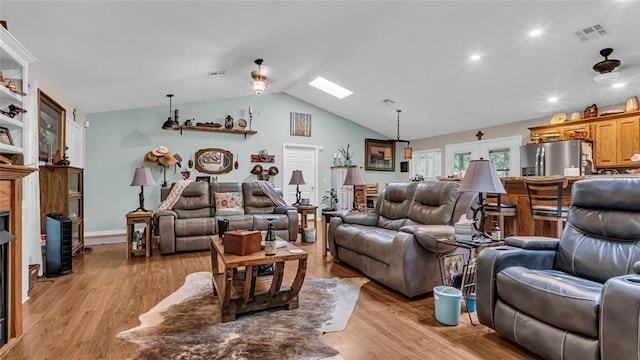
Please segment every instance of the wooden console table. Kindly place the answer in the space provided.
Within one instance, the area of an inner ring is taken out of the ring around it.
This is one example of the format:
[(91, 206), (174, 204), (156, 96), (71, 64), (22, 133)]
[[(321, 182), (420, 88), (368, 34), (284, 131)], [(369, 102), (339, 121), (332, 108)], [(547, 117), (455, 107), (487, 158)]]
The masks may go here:
[[(305, 278), (308, 253), (289, 243), (286, 247), (278, 248), (275, 256), (266, 256), (264, 251), (242, 256), (224, 253), (223, 243), (218, 235), (212, 235), (211, 240), (211, 259), (214, 291), (214, 295), (218, 295), (220, 300), (222, 322), (234, 321), (237, 314), (278, 307), (287, 306), (289, 310), (299, 308), (298, 294)], [(298, 260), (297, 271), (291, 286), (282, 286), (285, 262)], [(274, 275), (257, 277), (257, 265), (275, 263)], [(244, 270), (238, 269), (244, 266)]]

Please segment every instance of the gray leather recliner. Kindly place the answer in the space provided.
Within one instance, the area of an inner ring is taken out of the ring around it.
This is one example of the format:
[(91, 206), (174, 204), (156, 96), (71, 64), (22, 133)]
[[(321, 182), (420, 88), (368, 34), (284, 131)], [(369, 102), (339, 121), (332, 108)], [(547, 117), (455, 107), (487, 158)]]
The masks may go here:
[(482, 250), (478, 257), (476, 294), (478, 317), (481, 323), (494, 329), (504, 336), (546, 359), (640, 359), (640, 178), (595, 178), (576, 182), (573, 186), (567, 225), (560, 239), (537, 237), (512, 237), (507, 240), (507, 246)]

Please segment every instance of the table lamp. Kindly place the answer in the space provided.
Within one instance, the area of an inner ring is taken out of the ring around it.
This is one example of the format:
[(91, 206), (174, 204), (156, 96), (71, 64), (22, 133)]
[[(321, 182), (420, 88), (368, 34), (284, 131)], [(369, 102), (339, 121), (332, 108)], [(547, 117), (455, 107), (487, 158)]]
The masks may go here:
[[(472, 207), (473, 213), (474, 226), (476, 233), (473, 238), (485, 238), (490, 239), (490, 237), (485, 231), (485, 206), (483, 193), (487, 192), (504, 194), (506, 192), (498, 175), (494, 163), (490, 160), (485, 160), (481, 158), (480, 160), (471, 160), (469, 164), (461, 185), (458, 191), (465, 192), (478, 192), (478, 206), (475, 208)], [(480, 220), (476, 221), (478, 212), (480, 212)]]
[(144, 203), (143, 186), (157, 185), (153, 179), (149, 168), (136, 168), (133, 179), (130, 186), (140, 186), (141, 190), (139, 194), (139, 207), (133, 212), (141, 211), (146, 212), (150, 211), (144, 208)]
[(356, 194), (356, 186), (361, 185), (365, 185), (367, 184), (365, 180), (359, 167), (357, 166), (352, 166), (348, 168), (344, 183), (344, 185), (353, 185), (353, 207), (352, 211), (359, 211), (357, 207)]
[(296, 185), (296, 202), (292, 205), (296, 206), (301, 204), (301, 192), (298, 185), (302, 185), (306, 184), (303, 177), (302, 172), (299, 170), (293, 170), (291, 178), (289, 182), (289, 185)]

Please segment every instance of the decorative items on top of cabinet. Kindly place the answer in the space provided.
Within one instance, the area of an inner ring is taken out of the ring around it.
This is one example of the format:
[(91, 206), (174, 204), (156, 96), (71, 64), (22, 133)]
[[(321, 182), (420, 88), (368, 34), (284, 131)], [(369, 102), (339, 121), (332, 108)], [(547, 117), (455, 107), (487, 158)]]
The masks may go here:
[(64, 214), (72, 220), (72, 253), (74, 255), (82, 251), (84, 247), (84, 225), (83, 218), (84, 214), (83, 193), (83, 169), (74, 167), (60, 166), (40, 166), (40, 201), (41, 231), (45, 232), (45, 215), (53, 213), (60, 213)]

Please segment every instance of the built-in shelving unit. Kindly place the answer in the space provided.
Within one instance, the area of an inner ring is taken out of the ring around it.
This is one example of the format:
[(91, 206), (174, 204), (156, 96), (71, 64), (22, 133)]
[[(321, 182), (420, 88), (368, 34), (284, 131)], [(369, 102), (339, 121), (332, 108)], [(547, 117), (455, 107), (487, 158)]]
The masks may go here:
[(179, 127), (181, 135), (183, 130), (207, 131), (216, 132), (231, 133), (238, 134), (242, 134), (246, 137), (248, 135), (252, 135), (258, 132), (254, 130), (236, 129), (229, 129), (222, 127), (215, 128), (217, 127), (200, 126), (186, 125), (182, 125)]
[[(0, 70), (4, 78), (4, 83), (0, 84), (0, 109), (8, 112), (9, 105), (14, 105), (22, 108), (26, 107), (26, 97), (21, 94), (26, 92), (28, 66), (29, 62), (35, 61), (35, 58), (23, 47), (17, 41), (6, 29), (0, 27)], [(12, 118), (4, 114), (0, 114), (0, 127), (7, 129), (11, 137), (13, 144), (8, 144), (6, 142), (0, 142), (0, 153), (9, 154), (22, 154), (24, 141), (24, 119), (27, 117), (21, 113)], [(5, 86), (9, 80), (15, 80), (18, 86), (16, 92), (12, 91)]]

